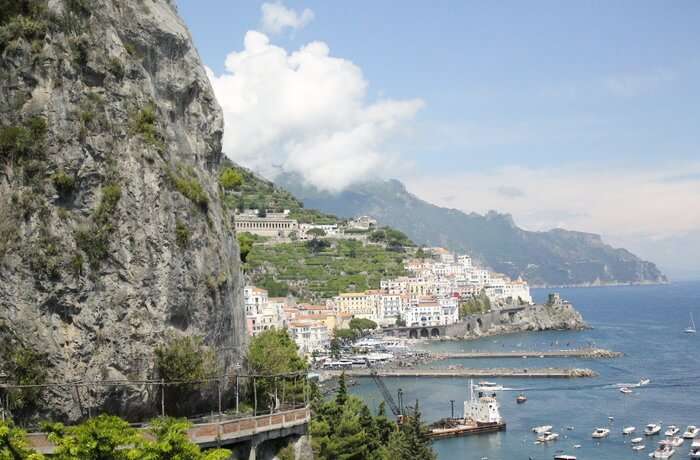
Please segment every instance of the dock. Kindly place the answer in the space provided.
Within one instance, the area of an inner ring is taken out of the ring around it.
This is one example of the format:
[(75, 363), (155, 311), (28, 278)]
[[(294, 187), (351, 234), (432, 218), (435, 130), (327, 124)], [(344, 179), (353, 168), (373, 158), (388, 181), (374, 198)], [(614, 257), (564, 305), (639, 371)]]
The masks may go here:
[[(505, 378), (564, 378), (597, 377), (597, 373), (591, 369), (569, 368), (423, 368), (407, 368), (385, 369), (378, 368), (376, 371), (378, 376), (392, 378), (412, 377), (439, 378), (469, 377), (476, 378), (496, 377)], [(371, 377), (371, 370), (364, 368), (357, 369), (320, 371), (321, 380), (325, 380), (338, 377), (344, 372), (347, 377)]]
[(581, 348), (577, 349), (567, 349), (543, 351), (530, 350), (498, 351), (457, 352), (438, 353), (434, 353), (430, 356), (436, 359), (468, 359), (491, 358), (576, 358), (599, 359), (607, 359), (622, 356), (622, 353), (600, 348)]

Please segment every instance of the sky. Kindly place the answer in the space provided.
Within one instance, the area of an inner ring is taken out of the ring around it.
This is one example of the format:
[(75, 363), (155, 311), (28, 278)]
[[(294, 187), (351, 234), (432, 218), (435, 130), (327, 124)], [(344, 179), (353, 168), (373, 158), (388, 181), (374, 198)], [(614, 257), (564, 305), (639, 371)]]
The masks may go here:
[(316, 186), (334, 193), (368, 178), (399, 178), (413, 194), (436, 204), (475, 213), (494, 209), (512, 214), (518, 224), (533, 231), (559, 227), (602, 234), (605, 240), (655, 262), (673, 279), (700, 278), (700, 26), (700, 3), (694, 0), (658, 1), (480, 1), (288, 1), (178, 0), (178, 9), (190, 29), (225, 115), (224, 150), (231, 158), (272, 178), (281, 171), (295, 171)]

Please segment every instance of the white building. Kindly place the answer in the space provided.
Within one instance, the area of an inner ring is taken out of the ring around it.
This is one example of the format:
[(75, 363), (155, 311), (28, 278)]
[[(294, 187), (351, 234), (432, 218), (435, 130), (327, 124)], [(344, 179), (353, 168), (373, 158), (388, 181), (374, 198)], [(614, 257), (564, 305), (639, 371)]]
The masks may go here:
[(254, 286), (244, 286), (244, 302), (246, 315), (252, 315), (259, 314), (262, 310), (263, 306), (268, 303), (268, 292), (264, 289), (258, 288)]
[(288, 332), (299, 348), (300, 352), (306, 354), (310, 354), (316, 351), (321, 351), (329, 346), (330, 340), (328, 329), (322, 322), (310, 320), (297, 320), (289, 323), (288, 328)]
[(425, 297), (419, 299), (411, 304), (405, 311), (404, 318), (407, 326), (434, 326), (444, 324), (442, 321), (442, 307), (436, 298), (432, 297)]

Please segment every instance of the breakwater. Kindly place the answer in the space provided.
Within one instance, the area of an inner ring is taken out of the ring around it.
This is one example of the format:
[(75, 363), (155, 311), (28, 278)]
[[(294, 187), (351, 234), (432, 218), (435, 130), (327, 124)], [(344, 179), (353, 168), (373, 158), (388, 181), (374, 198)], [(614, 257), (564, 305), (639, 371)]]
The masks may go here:
[[(582, 368), (451, 368), (429, 369), (380, 369), (376, 372), (379, 377), (415, 377), (442, 378), (465, 377), (483, 378), (487, 377), (514, 378), (564, 378), (597, 377), (597, 373), (590, 369)], [(371, 369), (349, 369), (344, 371), (320, 371), (321, 380), (326, 380), (338, 377), (343, 373), (349, 377), (371, 377)]]
[(464, 352), (432, 353), (431, 357), (435, 359), (467, 359), (490, 358), (575, 358), (602, 359), (616, 358), (622, 356), (622, 353), (600, 348), (581, 348), (577, 349), (568, 349), (544, 351), (531, 350), (527, 351), (523, 350), (507, 351), (488, 351)]

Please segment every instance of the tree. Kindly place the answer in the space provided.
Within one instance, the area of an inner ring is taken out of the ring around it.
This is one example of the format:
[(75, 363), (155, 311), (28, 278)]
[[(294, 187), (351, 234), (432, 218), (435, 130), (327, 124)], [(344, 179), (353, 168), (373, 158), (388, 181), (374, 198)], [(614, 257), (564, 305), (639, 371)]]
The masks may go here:
[(248, 255), (252, 249), (253, 245), (256, 240), (255, 236), (248, 232), (243, 232), (239, 234), (238, 233), (237, 238), (239, 243), (240, 253), (240, 259), (244, 264), (247, 260)]
[(165, 417), (152, 420), (149, 425), (149, 431), (155, 439), (143, 442), (140, 448), (139, 460), (226, 460), (231, 458), (232, 452), (226, 449), (214, 449), (202, 452), (199, 446), (188, 438), (187, 431), (191, 424), (185, 419)]
[(162, 388), (166, 396), (166, 404), (171, 413), (182, 414), (190, 407), (191, 400), (196, 392), (202, 386), (198, 382), (219, 374), (214, 352), (204, 345), (201, 338), (186, 336), (172, 339), (167, 343), (155, 348), (155, 363), (158, 376), (167, 382), (190, 382), (173, 385), (168, 385)]
[(26, 433), (21, 429), (16, 427), (11, 420), (6, 421), (0, 421), (0, 459), (5, 460), (43, 460), (46, 458), (41, 454), (36, 452), (31, 449), (26, 438)]
[(235, 169), (230, 167), (226, 167), (219, 175), (219, 182), (222, 187), (226, 190), (233, 190), (237, 189), (241, 186), (243, 182), (243, 178), (241, 174)]
[(349, 327), (352, 329), (357, 330), (363, 333), (367, 330), (372, 330), (377, 328), (377, 323), (371, 320), (363, 318), (353, 318), (350, 320)]
[(397, 315), (396, 317), (395, 326), (400, 327), (405, 327), (406, 325), (406, 321), (403, 319), (402, 319), (400, 315)]
[(340, 339), (336, 336), (335, 336), (331, 339), (330, 346), (330, 354), (333, 359), (339, 359), (340, 357), (341, 352)]
[(311, 228), (305, 233), (314, 237), (321, 237), (326, 236), (326, 231), (320, 228)]
[(45, 425), (44, 429), (49, 433), (48, 438), (56, 447), (52, 458), (59, 460), (130, 460), (140, 458), (138, 446), (143, 442), (136, 430), (129, 425), (127, 421), (115, 416), (101, 415), (76, 426), (67, 427), (59, 423)]
[(358, 334), (357, 330), (351, 329), (334, 329), (334, 338), (335, 338), (343, 342), (348, 342), (356, 339)]
[(283, 393), (294, 400), (301, 400), (304, 382), (304, 376), (300, 379), (293, 379), (278, 378), (281, 374), (302, 373), (307, 370), (308, 366), (305, 360), (299, 355), (297, 345), (289, 336), (286, 330), (273, 330), (264, 331), (251, 339), (248, 350), (247, 359), (248, 365), (252, 373), (269, 377), (258, 377), (250, 384), (256, 387), (251, 389), (251, 394), (257, 397), (258, 406), (275, 408), (280, 404), (279, 395)]
[(427, 460), (436, 459), (436, 455), (433, 450), (429, 439), (427, 435), (427, 428), (422, 422), (418, 401), (416, 400), (415, 406), (411, 409), (406, 417), (404, 422), (401, 426), (401, 430), (406, 438), (406, 444), (411, 456), (407, 458), (418, 458)]
[(316, 254), (331, 246), (329, 242), (325, 240), (320, 240), (315, 238), (306, 242), (306, 246), (312, 254)]
[[(13, 340), (3, 340), (0, 344), (0, 361), (8, 375), (8, 381), (21, 385), (40, 385), (46, 381), (48, 364), (46, 354), (25, 346)], [(8, 399), (16, 419), (32, 412), (40, 400), (42, 387), (30, 387), (8, 389)]]

